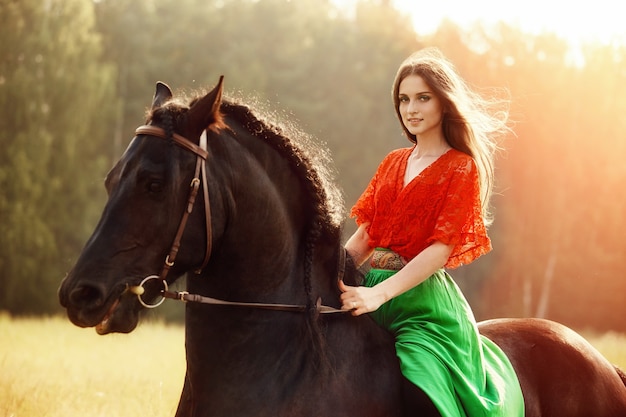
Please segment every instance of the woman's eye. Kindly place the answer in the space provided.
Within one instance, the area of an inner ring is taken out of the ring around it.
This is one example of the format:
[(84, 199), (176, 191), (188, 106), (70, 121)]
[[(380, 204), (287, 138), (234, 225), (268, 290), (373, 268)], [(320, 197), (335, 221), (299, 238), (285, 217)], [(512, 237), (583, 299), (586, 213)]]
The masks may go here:
[(430, 100), (430, 96), (424, 95), (422, 95), (418, 97), (419, 100), (423, 102), (429, 101)]
[(404, 96), (400, 96), (402, 97), (399, 97), (399, 102), (405, 103), (409, 101), (408, 97)]

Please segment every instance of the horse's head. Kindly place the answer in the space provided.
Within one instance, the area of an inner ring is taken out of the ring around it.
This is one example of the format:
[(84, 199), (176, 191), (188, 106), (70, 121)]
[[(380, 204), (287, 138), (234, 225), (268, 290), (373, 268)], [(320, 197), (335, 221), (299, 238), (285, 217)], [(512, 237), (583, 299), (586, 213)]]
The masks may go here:
[[(192, 204), (188, 197), (192, 192), (189, 185), (207, 156), (198, 144), (203, 131), (217, 131), (222, 125), (220, 110), (222, 91), (222, 78), (219, 85), (189, 106), (171, 103), (172, 91), (164, 84), (158, 82), (152, 105), (148, 125), (139, 130), (121, 158), (108, 174), (105, 182), (108, 200), (99, 222), (72, 270), (63, 281), (59, 290), (59, 298), (73, 324), (83, 327), (96, 326), (97, 333), (130, 332), (137, 326), (139, 312), (142, 307), (137, 297), (129, 291), (149, 276), (163, 274), (164, 268), (169, 272), (168, 280), (173, 280), (188, 270), (202, 266), (209, 252), (205, 250), (211, 243), (204, 233), (183, 233), (180, 226), (184, 214)], [(198, 201), (186, 220), (189, 229), (208, 230), (206, 209), (202, 196), (207, 186), (196, 182), (199, 192)], [(157, 297), (161, 288), (159, 279), (145, 284), (144, 300), (151, 300)], [(169, 258), (178, 253), (177, 260), (172, 266)]]

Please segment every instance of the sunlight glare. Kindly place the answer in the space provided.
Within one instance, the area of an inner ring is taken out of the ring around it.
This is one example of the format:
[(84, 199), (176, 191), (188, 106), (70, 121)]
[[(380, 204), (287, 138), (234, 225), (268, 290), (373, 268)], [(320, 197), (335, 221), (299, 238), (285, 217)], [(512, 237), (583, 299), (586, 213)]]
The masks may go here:
[[(415, 30), (418, 34), (425, 35), (433, 33), (446, 18), (465, 29), (476, 23), (491, 25), (501, 21), (534, 35), (542, 33), (553, 33), (567, 41), (573, 46), (585, 43), (626, 44), (626, 32), (623, 28), (623, 13), (621, 13), (620, 3), (614, 0), (595, 0), (591, 2), (573, 2), (569, 0), (527, 0), (523, 2), (513, 2), (498, 0), (477, 0), (469, 2), (465, 0), (441, 0), (435, 1), (391, 0), (397, 9), (412, 16)], [(336, 5), (345, 10), (351, 10), (358, 0), (332, 0)]]
[(503, 21), (532, 34), (551, 32), (566, 40), (572, 45), (589, 42), (598, 42), (606, 44), (624, 41), (626, 37), (623, 27), (623, 15), (620, 10), (619, 3), (612, 0), (596, 0), (592, 2), (574, 2), (567, 0), (527, 0), (523, 2), (511, 2), (499, 0), (478, 0), (470, 2), (462, 0), (441, 0), (437, 2), (419, 3), (414, 0), (394, 0), (394, 5), (399, 9), (412, 15), (415, 28), (418, 33), (432, 33), (446, 17), (464, 28), (476, 22), (491, 24)]

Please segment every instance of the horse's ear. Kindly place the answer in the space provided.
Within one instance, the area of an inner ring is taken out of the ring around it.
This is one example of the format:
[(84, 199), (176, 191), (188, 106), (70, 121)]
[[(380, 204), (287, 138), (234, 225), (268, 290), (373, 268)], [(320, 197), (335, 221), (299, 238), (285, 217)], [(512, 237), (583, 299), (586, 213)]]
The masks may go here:
[(188, 122), (190, 127), (199, 136), (202, 131), (208, 128), (211, 129), (218, 129), (224, 126), (220, 109), (223, 91), (223, 82), (224, 76), (220, 76), (218, 83), (212, 90), (194, 104), (188, 112)]
[(160, 107), (166, 102), (171, 99), (173, 95), (171, 90), (169, 86), (162, 82), (158, 81), (156, 85), (156, 90), (153, 99), (152, 105), (152, 109)]

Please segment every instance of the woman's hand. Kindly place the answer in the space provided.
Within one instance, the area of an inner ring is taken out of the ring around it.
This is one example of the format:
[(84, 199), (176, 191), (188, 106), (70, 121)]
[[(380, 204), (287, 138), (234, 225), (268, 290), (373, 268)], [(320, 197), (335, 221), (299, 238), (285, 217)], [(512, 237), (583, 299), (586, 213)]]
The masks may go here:
[(362, 314), (372, 312), (378, 309), (386, 301), (384, 294), (380, 293), (376, 287), (372, 287), (372, 288), (360, 286), (356, 287), (346, 285), (343, 281), (339, 280), (339, 288), (342, 292), (341, 296), (342, 306), (342, 310), (351, 310), (353, 316), (358, 316)]

